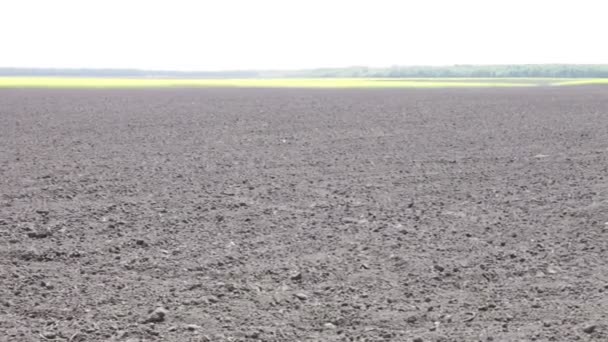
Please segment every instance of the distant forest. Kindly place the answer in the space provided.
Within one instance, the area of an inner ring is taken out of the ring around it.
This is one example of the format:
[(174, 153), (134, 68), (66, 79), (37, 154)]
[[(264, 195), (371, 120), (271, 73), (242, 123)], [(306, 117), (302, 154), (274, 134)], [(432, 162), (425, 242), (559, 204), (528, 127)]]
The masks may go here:
[(42, 77), (46, 76), (67, 77), (122, 77), (145, 78), (449, 78), (453, 77), (476, 78), (526, 78), (530, 77), (539, 78), (608, 78), (608, 64), (589, 65), (559, 64), (530, 64), (526, 65), (463, 65), (441, 66), (395, 66), (383, 68), (359, 67), (309, 69), (303, 70), (276, 70), (210, 71), (159, 71), (128, 69), (61, 69), (39, 68), (0, 68), (0, 76), (21, 76)]

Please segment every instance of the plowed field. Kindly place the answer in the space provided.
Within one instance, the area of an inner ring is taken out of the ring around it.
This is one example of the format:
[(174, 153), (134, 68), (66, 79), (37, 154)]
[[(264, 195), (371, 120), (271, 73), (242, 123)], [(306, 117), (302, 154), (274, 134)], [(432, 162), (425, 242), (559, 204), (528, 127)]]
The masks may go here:
[(284, 89), (12, 90), (0, 90), (0, 341), (599, 341), (608, 341), (608, 87), (541, 87), (497, 89), (324, 90)]

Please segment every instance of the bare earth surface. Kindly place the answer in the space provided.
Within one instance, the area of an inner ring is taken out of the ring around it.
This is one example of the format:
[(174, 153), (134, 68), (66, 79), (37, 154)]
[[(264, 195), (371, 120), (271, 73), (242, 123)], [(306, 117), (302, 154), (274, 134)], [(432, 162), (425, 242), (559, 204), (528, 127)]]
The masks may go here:
[(411, 90), (271, 90), (267, 89), (131, 90), (0, 90), (0, 341), (608, 341), (608, 88), (575, 88)]

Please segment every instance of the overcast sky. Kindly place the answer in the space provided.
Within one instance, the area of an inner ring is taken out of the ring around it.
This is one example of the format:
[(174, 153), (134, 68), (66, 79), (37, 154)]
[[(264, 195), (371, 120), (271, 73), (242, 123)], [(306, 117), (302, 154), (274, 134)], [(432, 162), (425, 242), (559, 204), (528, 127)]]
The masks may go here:
[(410, 0), (347, 0), (215, 0), (140, 0), (0, 0), (0, 66), (33, 67), (73, 67), (199, 70), (252, 69), (280, 69), (363, 65), (367, 66), (518, 63), (608, 63), (607, 24), (608, 2), (600, 0)]

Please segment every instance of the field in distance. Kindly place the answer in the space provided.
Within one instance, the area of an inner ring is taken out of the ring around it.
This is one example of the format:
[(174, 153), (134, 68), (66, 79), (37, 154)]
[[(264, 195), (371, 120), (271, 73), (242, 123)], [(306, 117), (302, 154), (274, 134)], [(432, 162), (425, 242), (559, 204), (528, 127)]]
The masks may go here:
[(567, 86), (578, 85), (608, 85), (608, 79), (575, 79), (553, 78), (292, 78), (270, 79), (174, 79), (152, 78), (106, 78), (60, 77), (0, 77), (0, 88), (172, 88), (224, 87), (261, 88), (454, 88), (509, 87)]

